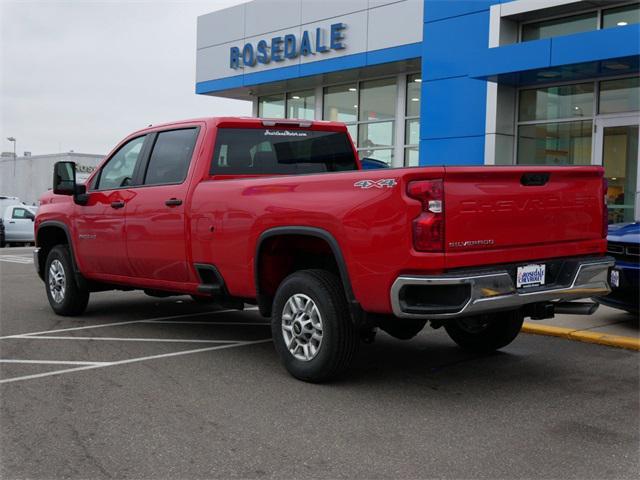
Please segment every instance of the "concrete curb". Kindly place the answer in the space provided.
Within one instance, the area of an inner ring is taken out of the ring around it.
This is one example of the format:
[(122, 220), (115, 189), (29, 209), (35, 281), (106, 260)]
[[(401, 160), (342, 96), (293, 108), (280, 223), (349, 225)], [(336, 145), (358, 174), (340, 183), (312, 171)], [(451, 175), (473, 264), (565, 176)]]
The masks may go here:
[(597, 344), (633, 350), (640, 351), (640, 338), (623, 336), (613, 335), (585, 330), (578, 330), (533, 323), (529, 322), (525, 322), (521, 331), (526, 333), (559, 337), (571, 340)]

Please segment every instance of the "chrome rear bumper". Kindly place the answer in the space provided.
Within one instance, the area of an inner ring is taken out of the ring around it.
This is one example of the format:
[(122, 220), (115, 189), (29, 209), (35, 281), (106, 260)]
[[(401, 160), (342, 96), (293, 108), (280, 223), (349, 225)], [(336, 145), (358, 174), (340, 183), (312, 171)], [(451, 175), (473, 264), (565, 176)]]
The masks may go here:
[[(462, 317), (496, 311), (514, 309), (527, 304), (560, 300), (569, 300), (606, 295), (611, 291), (608, 280), (609, 268), (615, 264), (612, 257), (590, 258), (570, 261), (561, 276), (564, 280), (551, 285), (526, 289), (517, 289), (511, 276), (506, 269), (491, 271), (484, 270), (477, 273), (444, 274), (439, 276), (399, 276), (392, 285), (390, 294), (394, 316), (402, 318), (443, 319)], [(423, 287), (415, 297), (412, 305), (409, 299), (409, 287), (413, 286)], [(445, 297), (448, 290), (454, 293), (455, 301), (447, 303)], [(418, 302), (414, 300), (422, 296)]]

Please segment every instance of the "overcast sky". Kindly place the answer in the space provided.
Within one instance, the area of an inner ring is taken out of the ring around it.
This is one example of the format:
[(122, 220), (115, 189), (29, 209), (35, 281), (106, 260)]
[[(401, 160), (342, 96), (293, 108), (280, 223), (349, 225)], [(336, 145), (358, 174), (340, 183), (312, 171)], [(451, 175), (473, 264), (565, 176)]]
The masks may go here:
[(208, 0), (139, 1), (93, 0), (57, 1), (0, 0), (0, 150), (12, 152), (13, 146), (5, 137), (16, 137), (18, 155), (27, 150), (35, 155), (65, 151), (105, 154), (128, 133), (149, 124), (195, 117), (225, 115), (251, 115), (250, 103), (195, 94), (196, 16), (240, 3), (244, 0)]

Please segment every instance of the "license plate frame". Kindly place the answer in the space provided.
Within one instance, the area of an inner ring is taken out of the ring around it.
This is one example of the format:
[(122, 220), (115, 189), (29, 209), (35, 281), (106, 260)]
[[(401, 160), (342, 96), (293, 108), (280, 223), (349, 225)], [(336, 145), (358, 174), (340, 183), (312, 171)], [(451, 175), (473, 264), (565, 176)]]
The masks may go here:
[(516, 288), (531, 288), (545, 285), (546, 275), (546, 264), (528, 264), (524, 265), (518, 266), (516, 270)]

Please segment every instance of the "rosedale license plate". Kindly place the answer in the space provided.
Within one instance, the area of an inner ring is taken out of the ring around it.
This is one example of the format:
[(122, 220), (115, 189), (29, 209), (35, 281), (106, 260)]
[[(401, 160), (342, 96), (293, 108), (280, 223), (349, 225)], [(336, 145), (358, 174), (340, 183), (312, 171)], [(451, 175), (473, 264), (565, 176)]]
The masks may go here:
[(610, 275), (610, 283), (612, 287), (616, 287), (616, 288), (620, 286), (620, 273), (618, 270), (612, 269)]
[(544, 264), (529, 264), (517, 268), (517, 288), (539, 286), (545, 284), (545, 275), (546, 269)]

